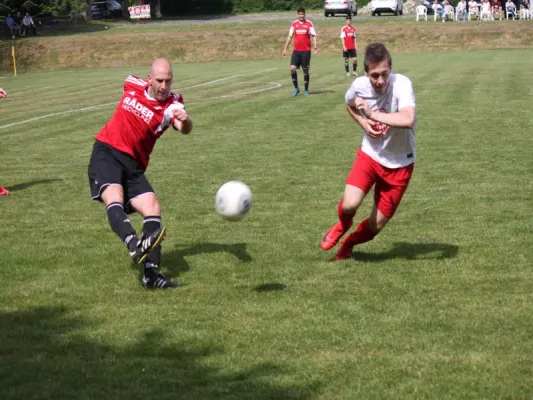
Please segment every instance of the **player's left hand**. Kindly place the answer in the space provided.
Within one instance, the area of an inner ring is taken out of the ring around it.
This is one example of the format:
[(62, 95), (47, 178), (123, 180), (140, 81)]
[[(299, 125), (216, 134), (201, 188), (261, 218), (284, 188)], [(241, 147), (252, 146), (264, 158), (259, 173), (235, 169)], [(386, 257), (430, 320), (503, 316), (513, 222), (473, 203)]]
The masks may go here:
[(371, 118), (372, 112), (365, 100), (359, 97), (356, 97), (355, 102), (355, 108), (362, 114), (367, 118)]
[(184, 122), (185, 121), (189, 118), (188, 114), (183, 110), (179, 109), (175, 109), (173, 112), (174, 117), (176, 120)]
[(0, 88), (0, 98), (5, 98), (7, 97), (7, 93), (4, 89)]
[(318, 48), (315, 47), (315, 49), (314, 54), (317, 55), (318, 55)]

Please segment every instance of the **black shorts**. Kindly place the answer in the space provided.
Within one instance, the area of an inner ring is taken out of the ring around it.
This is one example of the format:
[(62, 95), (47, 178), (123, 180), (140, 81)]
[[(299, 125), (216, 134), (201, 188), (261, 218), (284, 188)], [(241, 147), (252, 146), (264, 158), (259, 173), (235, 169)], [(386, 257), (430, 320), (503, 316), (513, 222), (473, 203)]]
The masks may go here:
[(355, 58), (357, 57), (357, 53), (356, 49), (350, 49), (346, 51), (343, 51), (343, 57), (346, 58)]
[(312, 51), (293, 51), (291, 58), (291, 65), (293, 65), (299, 68), (301, 67), (306, 69), (310, 68), (311, 52)]
[(136, 211), (131, 206), (131, 200), (140, 195), (146, 193), (155, 193), (145, 175), (145, 170), (139, 166), (138, 162), (130, 155), (120, 151), (109, 145), (99, 141), (95, 141), (88, 169), (88, 176), (92, 199), (102, 202), (101, 195), (103, 189), (111, 184), (118, 184), (122, 186), (124, 191), (124, 200), (125, 212), (129, 214)]

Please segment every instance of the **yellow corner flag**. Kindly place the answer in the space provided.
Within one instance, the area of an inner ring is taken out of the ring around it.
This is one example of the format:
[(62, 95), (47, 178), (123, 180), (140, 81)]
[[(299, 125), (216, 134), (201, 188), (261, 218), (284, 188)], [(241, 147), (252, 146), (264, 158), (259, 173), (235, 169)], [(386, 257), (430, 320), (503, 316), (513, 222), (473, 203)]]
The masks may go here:
[(14, 76), (18, 75), (17, 74), (16, 69), (16, 61), (15, 52), (15, 48), (16, 47), (12, 46), (12, 54), (14, 70)]

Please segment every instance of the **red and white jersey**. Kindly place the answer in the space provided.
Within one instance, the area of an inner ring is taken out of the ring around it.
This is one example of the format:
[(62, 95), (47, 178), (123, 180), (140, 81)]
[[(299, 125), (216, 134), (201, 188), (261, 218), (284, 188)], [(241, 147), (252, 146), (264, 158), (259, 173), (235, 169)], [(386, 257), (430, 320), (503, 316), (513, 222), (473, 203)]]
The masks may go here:
[(345, 46), (347, 50), (356, 49), (357, 49), (356, 40), (356, 29), (352, 26), (345, 25), (341, 30), (340, 38), (343, 39), (344, 46)]
[(313, 25), (311, 21), (307, 20), (300, 22), (300, 20), (295, 20), (291, 25), (289, 33), (289, 36), (294, 36), (294, 51), (311, 51), (311, 36), (316, 36), (316, 32)]
[[(379, 94), (375, 92), (371, 85), (369, 78), (365, 76), (355, 79), (345, 96), (345, 100), (348, 105), (355, 107), (355, 98), (360, 97), (366, 101), (372, 111), (392, 113), (397, 112), (403, 108), (410, 106), (416, 107), (415, 96), (410, 79), (401, 74), (391, 73), (388, 87), (384, 94)], [(376, 138), (372, 138), (365, 131), (361, 150), (382, 165), (389, 168), (399, 168), (412, 164), (416, 158), (415, 122), (414, 128), (398, 128), (386, 126), (385, 133)]]
[(144, 168), (148, 167), (149, 158), (157, 140), (174, 121), (173, 112), (176, 108), (184, 110), (184, 101), (180, 94), (170, 93), (166, 100), (160, 101), (150, 97), (147, 90), (149, 85), (147, 81), (131, 75), (126, 78), (122, 97), (112, 117), (96, 136), (96, 140), (106, 143), (115, 148), (130, 155)]

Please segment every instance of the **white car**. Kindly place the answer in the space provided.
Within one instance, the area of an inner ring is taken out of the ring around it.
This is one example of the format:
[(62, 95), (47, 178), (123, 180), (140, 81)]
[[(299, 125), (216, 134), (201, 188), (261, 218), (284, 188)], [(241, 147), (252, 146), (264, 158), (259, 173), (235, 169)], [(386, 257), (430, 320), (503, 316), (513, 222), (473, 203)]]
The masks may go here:
[(356, 0), (324, 0), (324, 13), (325, 17), (332, 16), (336, 14), (357, 15), (357, 5)]
[(379, 15), (383, 13), (391, 13), (395, 15), (403, 15), (403, 0), (371, 0), (371, 8), (372, 16)]

